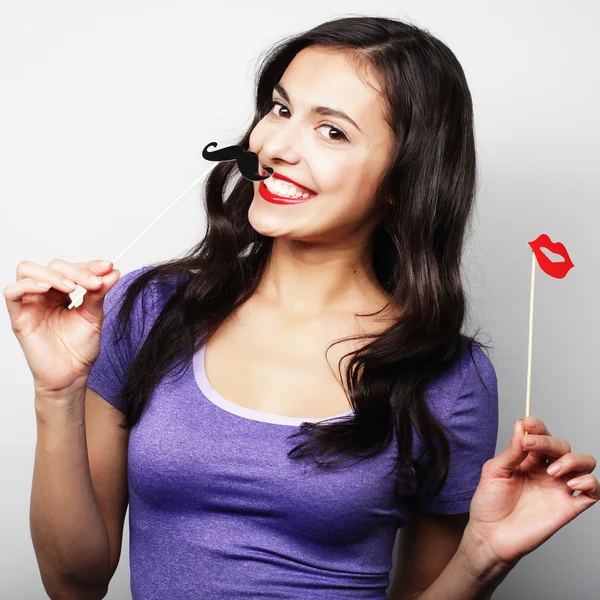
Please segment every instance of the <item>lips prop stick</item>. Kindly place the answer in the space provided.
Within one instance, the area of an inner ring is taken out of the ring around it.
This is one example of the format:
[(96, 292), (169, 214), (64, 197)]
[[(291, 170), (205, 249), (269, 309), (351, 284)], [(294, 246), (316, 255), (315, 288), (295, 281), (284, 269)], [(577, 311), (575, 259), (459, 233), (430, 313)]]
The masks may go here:
[[(558, 279), (563, 279), (574, 265), (564, 245), (559, 242), (553, 243), (547, 234), (541, 234), (533, 241), (528, 243), (533, 250), (532, 257), (531, 285), (530, 306), (529, 335), (528, 367), (527, 378), (526, 417), (530, 415), (530, 393), (533, 327), (534, 301), (535, 277), (535, 269), (536, 259), (542, 271), (551, 276)], [(560, 255), (565, 261), (554, 262), (543, 253), (541, 248), (546, 248), (552, 252)]]
[[(258, 155), (251, 151), (247, 151), (240, 145), (234, 145), (210, 152), (207, 151), (210, 146), (217, 146), (217, 142), (211, 142), (204, 147), (202, 155), (206, 160), (221, 162), (235, 160), (242, 176), (250, 181), (261, 181), (271, 176), (274, 171), (269, 167), (265, 167), (266, 175), (257, 174), (259, 165)], [(113, 260), (113, 266), (166, 214), (192, 189), (218, 165), (211, 166), (189, 186), (185, 189), (175, 201), (170, 205), (131, 243)], [(79, 307), (83, 302), (83, 298), (87, 290), (78, 284), (75, 290), (69, 294), (71, 302), (67, 308)]]

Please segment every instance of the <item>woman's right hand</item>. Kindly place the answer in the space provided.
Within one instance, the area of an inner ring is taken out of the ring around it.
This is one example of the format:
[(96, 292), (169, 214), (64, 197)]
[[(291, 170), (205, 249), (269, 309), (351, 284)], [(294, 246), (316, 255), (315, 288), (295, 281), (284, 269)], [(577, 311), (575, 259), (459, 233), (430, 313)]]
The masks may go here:
[[(17, 281), (4, 288), (4, 294), (13, 330), (23, 350), (29, 367), (33, 375), (36, 394), (60, 392), (85, 386), (90, 371), (100, 352), (100, 334), (104, 317), (104, 297), (121, 276), (120, 272), (112, 267), (112, 263), (99, 260), (75, 263), (54, 259), (45, 267), (30, 261), (21, 261), (17, 267)], [(69, 309), (70, 300), (69, 294), (74, 291), (76, 283), (87, 289), (82, 305)], [(93, 276), (103, 276), (101, 282), (94, 282)], [(40, 287), (40, 282), (47, 282), (50, 286)], [(65, 279), (75, 283), (67, 283)]]

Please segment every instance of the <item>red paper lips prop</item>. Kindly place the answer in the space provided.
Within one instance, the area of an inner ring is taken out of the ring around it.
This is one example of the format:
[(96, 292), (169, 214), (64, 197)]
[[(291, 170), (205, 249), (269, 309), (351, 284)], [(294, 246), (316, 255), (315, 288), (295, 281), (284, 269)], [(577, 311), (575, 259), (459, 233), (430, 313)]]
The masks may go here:
[[(528, 242), (534, 253), (540, 268), (547, 274), (553, 277), (561, 279), (565, 277), (570, 270), (574, 265), (564, 245), (559, 242), (553, 243), (547, 234), (540, 234), (536, 240)], [(546, 248), (555, 253), (563, 257), (565, 261), (559, 262), (553, 262), (542, 252), (542, 248)]]

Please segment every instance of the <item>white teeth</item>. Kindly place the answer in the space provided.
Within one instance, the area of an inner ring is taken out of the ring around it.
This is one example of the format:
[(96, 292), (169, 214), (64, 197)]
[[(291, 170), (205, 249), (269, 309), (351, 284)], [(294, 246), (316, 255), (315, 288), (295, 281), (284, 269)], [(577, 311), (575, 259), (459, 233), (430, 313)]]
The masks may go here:
[(296, 198), (308, 198), (311, 194), (304, 192), (297, 187), (293, 185), (271, 177), (265, 180), (265, 185), (271, 192), (283, 197)]

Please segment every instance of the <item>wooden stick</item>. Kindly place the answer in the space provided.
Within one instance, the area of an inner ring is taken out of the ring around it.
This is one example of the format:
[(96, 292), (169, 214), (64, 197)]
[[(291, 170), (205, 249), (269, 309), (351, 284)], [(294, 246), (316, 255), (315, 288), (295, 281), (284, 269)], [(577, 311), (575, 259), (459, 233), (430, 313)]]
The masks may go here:
[[(129, 251), (166, 213), (170, 210), (193, 188), (216, 167), (218, 163), (213, 164), (207, 170), (182, 192), (178, 198), (169, 206), (131, 243), (113, 260), (113, 268), (117, 261), (121, 259), (125, 253)], [(68, 307), (69, 309), (80, 306), (83, 302), (83, 298), (87, 290), (83, 286), (77, 285), (76, 289), (72, 292), (69, 295), (72, 301)]]
[(530, 398), (531, 376), (532, 351), (533, 333), (534, 298), (535, 282), (535, 269), (536, 261), (534, 253), (532, 251), (532, 260), (531, 283), (530, 306), (529, 333), (528, 362), (527, 379), (526, 402), (526, 417), (530, 415)]

